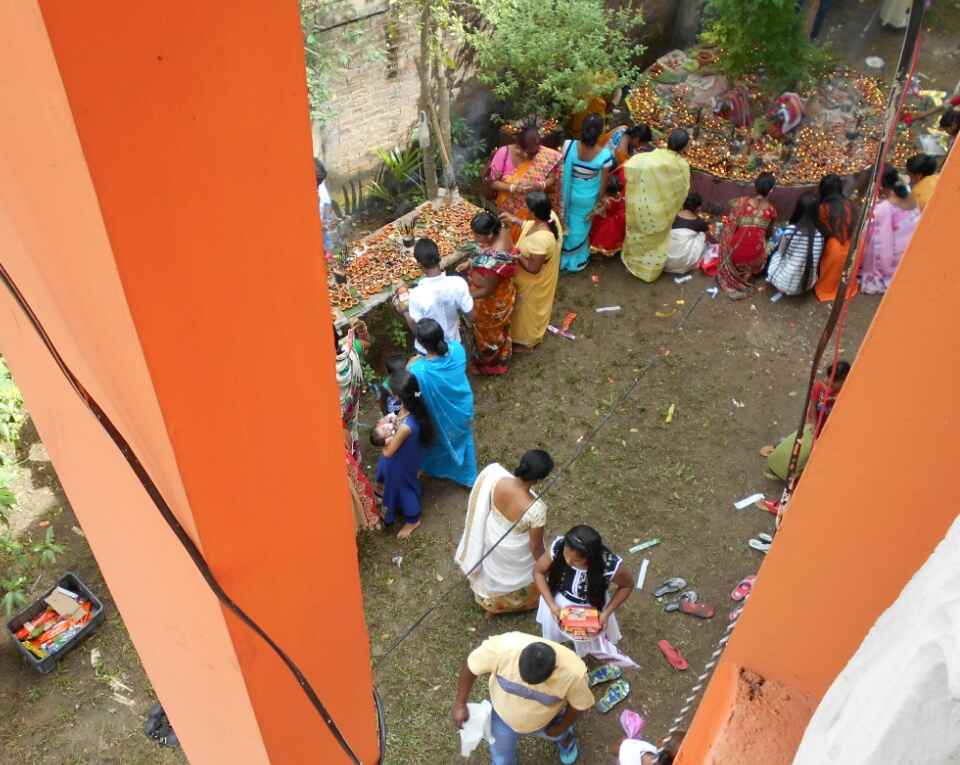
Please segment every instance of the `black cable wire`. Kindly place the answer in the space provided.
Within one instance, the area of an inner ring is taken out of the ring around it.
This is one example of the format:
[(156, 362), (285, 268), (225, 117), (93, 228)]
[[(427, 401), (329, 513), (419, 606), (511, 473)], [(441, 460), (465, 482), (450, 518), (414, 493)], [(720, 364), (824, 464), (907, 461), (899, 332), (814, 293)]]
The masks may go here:
[(347, 741), (306, 677), (293, 660), (224, 590), (210, 569), (201, 552), (175, 516), (146, 469), (130, 445), (97, 402), (87, 391), (65, 362), (30, 305), (4, 267), (0, 263), (0, 277), (13, 297), (25, 314), (50, 354), (71, 386), (113, 441), (141, 483), (167, 524), (183, 547), (205, 581), (218, 600), (264, 641), (285, 664), (344, 752), (355, 765), (363, 764)]
[[(547, 495), (557, 483), (562, 475), (577, 461), (590, 443), (636, 389), (644, 375), (663, 358), (655, 352), (637, 376), (587, 434), (578, 439), (576, 448), (572, 456), (544, 482), (542, 489), (520, 515), (463, 576), (466, 580), (509, 535), (520, 522), (528, 509)], [(433, 603), (388, 646), (386, 650), (374, 659), (374, 668), (379, 669), (383, 663), (443, 602), (459, 585), (459, 578), (434, 599)], [(677, 332), (701, 302), (705, 293), (701, 293), (676, 325), (673, 331)]]

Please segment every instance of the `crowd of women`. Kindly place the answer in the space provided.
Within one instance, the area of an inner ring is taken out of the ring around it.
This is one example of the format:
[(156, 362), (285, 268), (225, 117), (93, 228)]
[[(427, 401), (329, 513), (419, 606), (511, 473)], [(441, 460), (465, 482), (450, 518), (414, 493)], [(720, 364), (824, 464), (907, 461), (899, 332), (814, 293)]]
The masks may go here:
[[(373, 429), (370, 441), (380, 452), (373, 483), (363, 470), (358, 426), (364, 352), (370, 342), (364, 324), (356, 320), (334, 337), (350, 491), (358, 530), (399, 524), (398, 538), (407, 539), (421, 524), (421, 478), (447, 479), (470, 490), (463, 532), (454, 559), (468, 577), (478, 605), (489, 615), (534, 609), (545, 639), (573, 643), (576, 653), (631, 663), (616, 648), (621, 635), (615, 613), (633, 591), (633, 575), (593, 528), (579, 524), (548, 543), (545, 538), (548, 510), (536, 488), (554, 469), (549, 453), (528, 450), (513, 473), (495, 463), (478, 472), (473, 435), (474, 401), (468, 374), (506, 374), (515, 348), (535, 348), (547, 332), (560, 271), (581, 271), (592, 257), (620, 256), (628, 271), (648, 283), (665, 272), (710, 271), (711, 252), (719, 288), (735, 300), (752, 294), (761, 275), (782, 295), (800, 295), (812, 290), (821, 302), (836, 299), (859, 212), (837, 175), (824, 176), (816, 192), (801, 193), (784, 228), (775, 229), (780, 213), (770, 199), (777, 180), (770, 172), (757, 176), (752, 194), (733, 200), (718, 226), (709, 225), (700, 214), (702, 199), (690, 189), (690, 170), (682, 155), (690, 138), (682, 130), (673, 131), (664, 148), (653, 148), (651, 131), (642, 124), (605, 133), (599, 116), (584, 119), (581, 138), (567, 142), (559, 152), (543, 146), (534, 126), (521, 131), (516, 142), (496, 151), (486, 178), (497, 199), (498, 215), (484, 210), (472, 219), (473, 248), (463, 270), (466, 281), (441, 273), (436, 245), (422, 239), (414, 253), (426, 273), (424, 290), (403, 312), (413, 333), (417, 355), (389, 359), (387, 384), (378, 390), (383, 417)], [(880, 197), (873, 206), (863, 257), (848, 292), (884, 293), (938, 180), (936, 159), (919, 154), (908, 161), (903, 174), (888, 165), (882, 173)], [(591, 606), (599, 612), (600, 630), (591, 640), (575, 639), (562, 628), (561, 611), (569, 606)], [(843, 363), (834, 370), (831, 383), (816, 395), (804, 448), (824, 421), (849, 366)], [(770, 450), (771, 470), (781, 475), (794, 437)], [(458, 319), (465, 312), (473, 321), (472, 355), (459, 340)]]

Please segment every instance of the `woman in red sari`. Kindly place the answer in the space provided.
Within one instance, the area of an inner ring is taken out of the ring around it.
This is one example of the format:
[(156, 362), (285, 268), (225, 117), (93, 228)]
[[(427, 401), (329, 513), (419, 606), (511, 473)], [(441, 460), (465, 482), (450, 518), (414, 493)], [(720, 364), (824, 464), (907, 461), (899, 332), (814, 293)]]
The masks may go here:
[(494, 376), (506, 374), (512, 355), (512, 343), (510, 335), (510, 322), (515, 305), (517, 292), (513, 277), (516, 272), (516, 262), (510, 253), (512, 246), (509, 232), (503, 228), (500, 220), (489, 211), (481, 211), (475, 215), (471, 222), (475, 243), (470, 261), (465, 264), (471, 295), (474, 300), (474, 346), (470, 366), (471, 373)]
[(615, 173), (609, 176), (604, 196), (600, 199), (594, 212), (589, 237), (591, 253), (608, 257), (618, 255), (624, 243), (626, 228), (626, 206), (621, 177)]
[(755, 196), (733, 199), (728, 215), (724, 217), (722, 237), (720, 244), (720, 261), (717, 271), (717, 278), (720, 288), (732, 299), (737, 300), (750, 296), (753, 292), (753, 278), (762, 272), (766, 262), (766, 241), (771, 232), (778, 213), (767, 198), (775, 185), (775, 177), (770, 173), (762, 173), (755, 181)]

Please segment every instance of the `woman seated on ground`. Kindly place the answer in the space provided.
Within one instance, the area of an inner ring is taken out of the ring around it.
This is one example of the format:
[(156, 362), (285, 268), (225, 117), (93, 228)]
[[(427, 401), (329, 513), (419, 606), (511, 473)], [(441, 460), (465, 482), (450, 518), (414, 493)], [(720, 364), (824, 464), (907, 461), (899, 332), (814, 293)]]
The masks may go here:
[(607, 178), (614, 165), (613, 155), (608, 148), (600, 146), (598, 142), (603, 128), (603, 121), (599, 115), (591, 114), (584, 120), (581, 140), (568, 140), (563, 147), (562, 206), (565, 221), (561, 261), (561, 270), (568, 272), (579, 272), (588, 265), (590, 253), (590, 235), (592, 215), (607, 185)]
[(933, 194), (939, 181), (938, 164), (936, 158), (926, 154), (917, 154), (909, 158), (906, 163), (906, 170), (910, 179), (912, 193), (921, 211), (925, 208)]
[(383, 488), (384, 523), (391, 526), (398, 515), (403, 517), (404, 524), (397, 535), (398, 539), (406, 539), (419, 527), (421, 514), (421, 489), (418, 474), (421, 468), (424, 449), (431, 445), (435, 436), (433, 423), (424, 402), (417, 379), (404, 369), (391, 375), (389, 385), (391, 392), (401, 401), (401, 407), (396, 416), (396, 432), (385, 443), (377, 466), (376, 479)]
[(421, 319), (415, 326), (414, 337), (426, 351), (426, 355), (415, 358), (408, 366), (408, 371), (417, 378), (421, 395), (432, 418), (437, 435), (423, 455), (422, 470), (424, 474), (436, 478), (446, 478), (469, 488), (473, 487), (477, 474), (477, 469), (473, 433), (474, 399), (466, 371), (467, 363), (466, 353), (461, 343), (454, 341), (446, 342), (441, 324), (432, 319)]
[(806, 192), (799, 197), (789, 224), (783, 232), (776, 249), (771, 256), (768, 268), (767, 279), (777, 291), (786, 295), (801, 295), (812, 289), (817, 279), (817, 272), (824, 245), (824, 238), (819, 228), (819, 204), (817, 196), (811, 192)]
[(901, 259), (909, 243), (920, 217), (920, 208), (907, 187), (901, 180), (895, 168), (887, 165), (882, 175), (880, 197), (874, 206), (865, 246), (860, 274), (861, 289), (867, 294), (882, 294), (888, 289)]
[[(824, 378), (815, 382), (811, 392), (811, 398), (806, 417), (807, 423), (804, 428), (797, 468), (798, 474), (804, 468), (813, 445), (814, 438), (819, 436), (829, 416), (851, 368), (848, 362), (842, 360), (837, 362), (835, 371), (830, 365), (824, 372)], [(793, 431), (775, 447), (765, 447), (762, 453), (768, 453), (768, 468), (770, 472), (785, 481), (787, 477), (790, 459), (797, 431)], [(831, 383), (831, 372), (833, 379)]]
[[(578, 525), (554, 541), (535, 566), (534, 578), (541, 596), (536, 620), (541, 625), (543, 637), (556, 642), (572, 641), (578, 656), (613, 653), (621, 635), (615, 613), (631, 594), (634, 586), (633, 574), (622, 563), (622, 558), (605, 547), (598, 532), (589, 526)], [(575, 640), (560, 627), (561, 609), (572, 606), (592, 607), (599, 611), (601, 630), (593, 639)], [(611, 598), (609, 591), (611, 584), (617, 585)]]
[[(547, 195), (543, 192), (529, 192), (526, 202), (534, 218), (522, 223), (521, 235), (516, 247), (518, 268), (514, 279), (517, 290), (517, 300), (510, 328), (511, 338), (514, 345), (529, 349), (535, 347), (542, 341), (551, 317), (559, 273), (561, 246), (563, 234), (559, 219), (553, 208)], [(518, 220), (506, 215), (501, 217), (508, 223), (512, 224)]]
[(708, 246), (708, 242), (711, 238), (708, 224), (697, 214), (702, 204), (702, 197), (696, 192), (690, 192), (687, 196), (683, 208), (677, 215), (672, 226), (670, 243), (664, 271), (668, 273), (685, 274), (697, 268)]
[[(821, 179), (819, 186), (819, 198), (820, 202), (819, 217), (822, 232), (826, 235), (826, 242), (821, 259), (818, 278), (815, 288), (817, 298), (822, 302), (829, 302), (836, 298), (842, 275), (847, 259), (858, 212), (856, 205), (844, 197), (842, 180), (837, 174), (828, 174)], [(857, 294), (858, 289), (856, 280), (852, 279), (847, 289), (847, 299)]]
[(503, 227), (500, 220), (489, 211), (481, 211), (472, 219), (471, 226), (477, 247), (476, 252), (466, 264), (471, 295), (474, 301), (474, 349), (470, 367), (472, 372), (483, 375), (502, 375), (507, 373), (512, 354), (512, 344), (509, 331), (517, 293), (513, 278), (516, 272), (516, 262), (510, 254), (512, 247), (509, 234)]
[(772, 232), (777, 216), (777, 209), (766, 199), (777, 183), (772, 173), (764, 172), (755, 179), (755, 195), (737, 198), (731, 202), (730, 211), (725, 217), (720, 245), (720, 260), (717, 273), (719, 287), (733, 300), (746, 298), (753, 294), (753, 278), (762, 272), (766, 263), (766, 240)]
[[(533, 576), (534, 563), (544, 554), (543, 530), (546, 522), (547, 507), (532, 490), (534, 486), (549, 475), (554, 465), (549, 453), (539, 450), (525, 452), (513, 475), (497, 463), (487, 466), (479, 475), (470, 495), (464, 531), (455, 555), (455, 560), (469, 579), (476, 601), (488, 615), (530, 610), (537, 606), (539, 595)], [(487, 550), (493, 551), (477, 565)]]
[(590, 234), (590, 253), (605, 257), (612, 257), (620, 253), (625, 236), (626, 218), (625, 198), (622, 181), (618, 174), (611, 174), (608, 178), (604, 195), (593, 212)]
[(515, 143), (502, 147), (495, 152), (488, 167), (485, 178), (489, 186), (496, 194), (496, 204), (499, 212), (508, 214), (511, 219), (520, 222), (512, 224), (511, 235), (513, 243), (518, 241), (522, 222), (533, 217), (526, 203), (526, 194), (533, 191), (546, 192), (558, 201), (562, 158), (559, 151), (542, 146), (539, 128), (534, 122), (523, 126), (517, 135)]

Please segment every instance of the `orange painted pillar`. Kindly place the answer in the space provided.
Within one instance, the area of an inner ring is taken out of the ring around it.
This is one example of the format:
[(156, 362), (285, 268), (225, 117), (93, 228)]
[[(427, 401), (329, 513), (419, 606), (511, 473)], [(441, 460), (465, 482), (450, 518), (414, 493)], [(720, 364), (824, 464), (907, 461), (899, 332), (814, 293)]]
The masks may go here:
[[(229, 6), (173, 0), (144, 3), (25, 0), (0, 3), (0, 67), (9, 74), (0, 81), (0, 257), (70, 365), (131, 443), (224, 587), (298, 663), (365, 764), (377, 762), (376, 724), (352, 517), (347, 492), (307, 110), (302, 43), (296, 3), (242, 2)], [(192, 763), (339, 763), (348, 761), (291, 675), (265, 644), (218, 604), (111, 441), (72, 391), (10, 295), (0, 286), (0, 343), (152, 681)]]
[[(850, 658), (879, 616), (889, 607), (946, 533), (960, 506), (960, 484), (956, 481), (957, 433), (960, 411), (957, 382), (960, 377), (960, 343), (956, 343), (955, 216), (960, 203), (960, 156), (954, 150), (889, 290), (881, 303), (823, 435), (816, 446), (772, 548), (762, 566), (757, 585), (704, 697), (678, 759), (683, 765), (707, 765), (724, 734), (734, 700), (737, 669), (744, 668), (819, 700)], [(770, 738), (785, 734), (773, 727), (763, 731)]]

